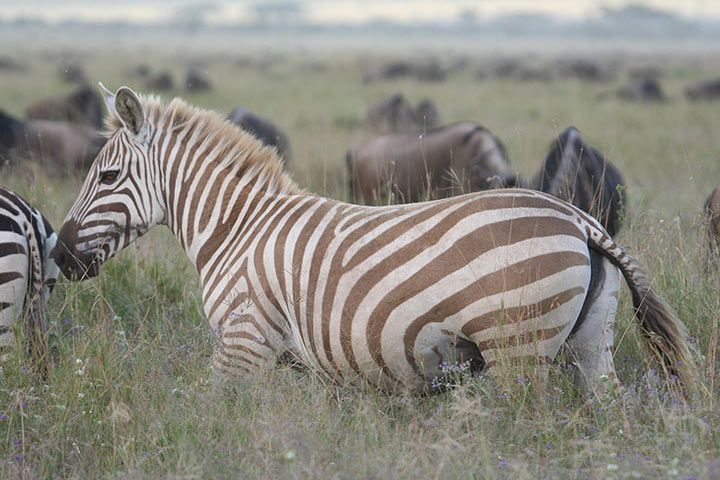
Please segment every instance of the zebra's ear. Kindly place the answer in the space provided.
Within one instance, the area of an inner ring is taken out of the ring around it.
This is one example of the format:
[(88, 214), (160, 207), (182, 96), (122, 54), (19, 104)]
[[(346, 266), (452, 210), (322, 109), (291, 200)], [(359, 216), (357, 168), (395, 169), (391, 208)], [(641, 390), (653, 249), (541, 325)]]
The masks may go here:
[(99, 89), (105, 101), (108, 111), (112, 113), (115, 112), (115, 95), (104, 86), (102, 82), (98, 82)]
[(142, 105), (138, 97), (130, 88), (124, 86), (119, 88), (115, 96), (114, 108), (125, 126), (127, 128), (136, 135), (140, 134), (145, 123), (145, 117)]

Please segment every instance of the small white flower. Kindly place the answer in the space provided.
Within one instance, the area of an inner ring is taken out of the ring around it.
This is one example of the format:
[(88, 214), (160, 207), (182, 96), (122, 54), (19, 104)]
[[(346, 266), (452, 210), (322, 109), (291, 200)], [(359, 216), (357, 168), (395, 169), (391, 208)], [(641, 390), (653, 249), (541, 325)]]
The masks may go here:
[(82, 399), (83, 398), (84, 398), (86, 394), (83, 392), (78, 392), (78, 398)]
[(619, 467), (617, 464), (608, 464), (607, 466), (607, 470), (610, 471), (616, 471), (620, 468)]
[(80, 358), (77, 358), (75, 361), (76, 364), (82, 364), (83, 362), (84, 361)]
[(288, 450), (288, 451), (284, 453), (283, 458), (284, 461), (290, 462), (294, 461), (296, 457), (296, 452), (293, 450)]

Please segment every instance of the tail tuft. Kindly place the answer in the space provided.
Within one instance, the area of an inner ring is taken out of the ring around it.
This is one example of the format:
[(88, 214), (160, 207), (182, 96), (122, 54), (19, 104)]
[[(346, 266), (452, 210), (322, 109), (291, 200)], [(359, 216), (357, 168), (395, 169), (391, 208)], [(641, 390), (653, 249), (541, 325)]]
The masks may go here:
[(683, 386), (690, 387), (697, 383), (698, 376), (686, 338), (686, 329), (673, 310), (654, 289), (639, 263), (614, 242), (597, 221), (583, 214), (582, 218), (586, 221), (589, 245), (607, 258), (619, 268), (631, 292), (636, 317), (647, 346), (660, 363), (664, 371), (671, 377), (676, 377)]

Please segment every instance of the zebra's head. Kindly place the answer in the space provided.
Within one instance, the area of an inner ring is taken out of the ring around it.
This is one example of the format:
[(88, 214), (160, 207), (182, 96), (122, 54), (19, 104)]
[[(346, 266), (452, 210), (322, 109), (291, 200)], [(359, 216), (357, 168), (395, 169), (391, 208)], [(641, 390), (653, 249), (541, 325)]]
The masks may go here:
[(164, 221), (164, 210), (160, 195), (155, 187), (157, 171), (151, 168), (151, 154), (155, 129), (151, 119), (147, 118), (141, 100), (130, 88), (122, 87), (114, 94), (99, 84), (108, 108), (109, 120), (107, 124), (111, 131), (107, 142), (94, 161), (76, 201), (68, 214), (60, 231), (57, 244), (52, 253), (53, 258), (66, 277), (70, 279), (80, 279), (96, 276), (102, 264), (120, 250), (131, 243), (155, 225)]

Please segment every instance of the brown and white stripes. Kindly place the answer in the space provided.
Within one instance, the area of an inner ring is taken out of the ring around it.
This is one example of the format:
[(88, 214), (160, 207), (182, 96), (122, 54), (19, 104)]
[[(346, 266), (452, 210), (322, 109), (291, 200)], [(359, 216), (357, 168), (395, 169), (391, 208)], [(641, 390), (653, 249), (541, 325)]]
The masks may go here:
[(637, 264), (612, 241), (598, 222), (569, 204), (542, 193), (525, 190), (489, 191), (433, 202), (383, 207), (357, 206), (305, 193), (285, 174), (275, 152), (211, 112), (194, 108), (175, 98), (167, 107), (152, 98), (140, 99), (125, 86), (114, 95), (105, 91), (109, 107), (109, 141), (95, 162), (60, 233), (61, 243), (53, 254), (66, 275), (76, 278), (95, 275), (104, 261), (157, 223), (169, 226), (200, 274), (205, 312), (220, 341), (214, 357), (215, 368), (252, 372), (264, 368), (288, 353), (335, 378), (359, 378), (384, 388), (424, 390), (444, 362), (467, 361), (490, 370), (503, 361), (547, 363), (566, 342), (577, 359), (579, 384), (591, 388), (602, 375), (614, 376), (611, 353), (613, 325), (621, 271), (633, 293), (643, 327), (671, 371), (690, 376), (690, 364), (681, 324), (650, 287)]
[(42, 361), (47, 353), (45, 307), (60, 271), (50, 257), (50, 252), (55, 245), (57, 236), (45, 217), (17, 194), (0, 186), (0, 364), (4, 361), (9, 353), (9, 349), (15, 342), (13, 327), (20, 318), (24, 317), (29, 350), (33, 360)]

